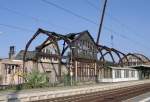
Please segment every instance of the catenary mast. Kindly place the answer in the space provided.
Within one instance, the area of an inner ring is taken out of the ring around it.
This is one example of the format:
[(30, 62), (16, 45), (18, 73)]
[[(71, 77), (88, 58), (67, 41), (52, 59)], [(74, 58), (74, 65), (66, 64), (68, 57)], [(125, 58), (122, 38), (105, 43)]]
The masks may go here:
[(96, 42), (98, 46), (99, 42), (100, 36), (102, 28), (104, 17), (106, 9), (107, 4), (107, 0), (105, 0), (103, 8), (102, 15), (100, 18), (101, 18), (98, 32), (97, 38), (97, 42)]

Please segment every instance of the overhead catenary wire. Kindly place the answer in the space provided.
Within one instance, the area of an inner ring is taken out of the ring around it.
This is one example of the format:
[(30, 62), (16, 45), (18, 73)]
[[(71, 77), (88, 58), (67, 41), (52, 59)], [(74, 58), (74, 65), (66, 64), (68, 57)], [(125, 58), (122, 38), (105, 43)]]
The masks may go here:
[[(139, 47), (142, 47), (143, 49), (145, 49), (145, 50), (149, 50), (149, 47), (146, 46), (139, 42), (138, 41), (132, 41), (132, 39), (124, 35), (120, 34), (117, 32), (109, 28), (104, 28), (107, 29), (107, 31), (110, 31), (112, 33), (122, 38), (123, 39), (130, 41), (132, 44), (139, 46)], [(131, 41), (132, 41), (132, 42)]]
[[(114, 33), (125, 39), (137, 45), (138, 44), (139, 44), (141, 48), (141, 46), (145, 49), (146, 48), (148, 51), (150, 48), (149, 47), (144, 45), (144, 44), (140, 42), (140, 44), (137, 40), (136, 42), (134, 38), (134, 40), (124, 35), (120, 34), (117, 34), (116, 32)], [(127, 29), (132, 30), (132, 29), (125, 24), (121, 22), (116, 18), (110, 15), (109, 15), (111, 18), (112, 19), (119, 24), (121, 25), (119, 26), (125, 27)], [(90, 1), (88, 0), (86, 0), (84, 1), (95, 9), (98, 10), (99, 8), (94, 4)], [(140, 36), (136, 36), (140, 34), (136, 34), (138, 33), (132, 31), (133, 33), (131, 34), (137, 35), (135, 36), (141, 38), (139, 39), (144, 38)], [(105, 30), (106, 29), (112, 32), (113, 31), (115, 31), (105, 26)], [(129, 28), (130, 28), (131, 29), (129, 29)], [(144, 47), (143, 47), (143, 46), (144, 46)]]
[(97, 23), (90, 19), (86, 17), (80, 15), (76, 13), (75, 13), (72, 11), (63, 7), (52, 2), (47, 0), (40, 0), (43, 2), (47, 4), (51, 5), (55, 7), (68, 13), (74, 16), (86, 21), (91, 23), (95, 25), (96, 24), (97, 26)]
[[(113, 19), (113, 21), (114, 21), (120, 25), (120, 26), (124, 28), (130, 32), (133, 32), (131, 33), (137, 37), (139, 37), (141, 39), (142, 38), (143, 40), (144, 36), (141, 36), (143, 35), (138, 33), (134, 30), (133, 29), (133, 28), (128, 25), (126, 25), (126, 24), (122, 22), (118, 19), (110, 14), (109, 13), (109, 17)], [(138, 35), (139, 36), (137, 36), (137, 35)]]
[(29, 18), (37, 22), (38, 20), (39, 22), (39, 19), (33, 16), (32, 16), (22, 13), (19, 12), (14, 10), (7, 7), (5, 7), (1, 5), (0, 4), (0, 9), (3, 10), (8, 11), (6, 12), (10, 12), (17, 15)]
[[(0, 9), (2, 9), (15, 14), (26, 17), (32, 19), (36, 21), (42, 21), (42, 22), (45, 20), (42, 20), (39, 18), (29, 15), (22, 13), (19, 12), (9, 8), (2, 6), (0, 6)], [(29, 31), (32, 32), (30, 31), (34, 32), (33, 31), (26, 28), (19, 27), (12, 25), (4, 24), (0, 24), (2, 26), (3, 26), (16, 29), (21, 30)], [(87, 18), (86, 19), (83, 19), (86, 17), (79, 16), (81, 15), (76, 14), (73, 12), (69, 10), (67, 9), (64, 10), (68, 12), (69, 11), (70, 11), (69, 14), (71, 12), (71, 14), (78, 15), (78, 16), (75, 17), (82, 17), (82, 19), (86, 20), (88, 19), (88, 23), (89, 21), (90, 20), (90, 24), (91, 23), (98, 25), (97, 23), (93, 21)], [(98, 7), (97, 7), (92, 3), (88, 0), (86, 0), (89, 4), (90, 2), (90, 6), (91, 5), (96, 9), (98, 9)], [(50, 3), (54, 5), (55, 5), (55, 7), (63, 8), (64, 9), (63, 7), (57, 6), (57, 5), (53, 3), (48, 1), (49, 4)], [(48, 0), (41, 0), (43, 1), (47, 1)], [(46, 23), (48, 23), (47, 21)], [(64, 28), (63, 26), (62, 28)]]
[(29, 32), (33, 32), (35, 31), (27, 28), (15, 26), (14, 25), (4, 24), (0, 23), (0, 27), (1, 26), (9, 28), (18, 30), (23, 31)]
[[(27, 17), (36, 21), (45, 21), (41, 19), (33, 16), (22, 13), (19, 12), (11, 9), (3, 6), (1, 4), (0, 9), (2, 9), (12, 13), (22, 16)], [(92, 1), (87, 0), (85, 0), (86, 2), (94, 8), (96, 9), (100, 9), (94, 4), (90, 2)], [(20, 29), (20, 27), (18, 27), (16, 25), (16, 27), (12, 25), (4, 24), (0, 24), (3, 26), (5, 26), (17, 29), (18, 28)], [(119, 20), (112, 16), (112, 17), (114, 20), (122, 25), (127, 27), (127, 26), (119, 21)], [(56, 6), (57, 5), (53, 3), (48, 1), (49, 4), (50, 3)], [(97, 25), (97, 23), (93, 21), (92, 22), (92, 23)], [(83, 18), (86, 18), (84, 17), (80, 16), (81, 15), (76, 14), (77, 15)], [(26, 30), (30, 31), (32, 30), (26, 29), (24, 30), (28, 31)], [(84, 19), (84, 20), (88, 19), (88, 20), (92, 21), (89, 19), (88, 18)], [(48, 0), (41, 0), (43, 1), (47, 1)], [(61, 7), (59, 6), (59, 8), (63, 8)], [(72, 12), (71, 10), (72, 14), (74, 14), (73, 12)], [(65, 10), (69, 11), (66, 9), (65, 9)], [(22, 27), (21, 29), (23, 30)], [(48, 23), (47, 21), (46, 23)], [(57, 24), (56, 26), (58, 26)], [(62, 28), (64, 28), (63, 26)]]
[[(50, 1), (46, 0), (40, 0), (43, 1), (45, 3), (55, 7), (68, 13), (83, 20), (93, 24), (96, 25), (97, 25), (99, 24), (94, 21), (90, 19), (80, 15), (76, 13), (75, 13), (69, 9), (65, 8)], [(104, 26), (104, 29), (109, 30), (107, 31), (115, 32), (115, 34), (117, 34), (121, 37), (125, 39), (127, 39), (131, 41), (131, 42), (135, 44), (139, 43), (140, 46), (141, 44), (140, 48), (141, 47), (145, 46), (149, 51), (149, 48), (148, 47), (138, 42), (133, 40), (134, 39), (131, 39), (128, 37), (124, 35), (122, 35), (113, 30), (108, 27)]]
[[(40, 20), (41, 22), (41, 19), (34, 18), (34, 17), (29, 15), (18, 12), (14, 10), (7, 8), (3, 8), (9, 12), (13, 13), (18, 15), (27, 17), (36, 21), (36, 20)], [(13, 29), (22, 30), (20, 31), (34, 32), (33, 30), (25, 28), (12, 25), (6, 24), (0, 24), (2, 26), (3, 26)], [(107, 30), (113, 32), (116, 32), (114, 33), (120, 36), (120, 37), (127, 40), (132, 41), (132, 43), (136, 44), (136, 46), (138, 42), (139, 43), (139, 42), (131, 40), (131, 39), (123, 35), (122, 35), (115, 31), (109, 28), (110, 29), (108, 30), (108, 27), (105, 26), (104, 28)], [(75, 16), (79, 18), (82, 17), (82, 19), (88, 21), (88, 22), (93, 24), (98, 25), (97, 23), (87, 18), (88, 19), (83, 19), (86, 17), (83, 17), (79, 15), (80, 16)], [(139, 47), (141, 45), (143, 48), (143, 44), (142, 44), (138, 44)], [(75, 13), (73, 11), (69, 10), (70, 11), (73, 13)], [(146, 48), (148, 48), (147, 45)], [(46, 0), (41, 0), (44, 1)], [(68, 13), (70, 13), (69, 11)]]
[(88, 0), (84, 0), (87, 4), (91, 6), (97, 10), (98, 10), (100, 9), (96, 6), (94, 6), (96, 5), (92, 3)]
[[(143, 36), (135, 31), (136, 30), (132, 30), (134, 29), (130, 27), (119, 20), (115, 17), (113, 16), (109, 13), (107, 13), (109, 18), (110, 18), (122, 27), (129, 31), (130, 33), (131, 31), (133, 35), (136, 35), (134, 36), (140, 38), (141, 39), (142, 38), (143, 40), (144, 36)], [(99, 9), (95, 4), (88, 0), (84, 0), (84, 1), (96, 10), (100, 10)], [(139, 36), (137, 36), (137, 35), (138, 35)]]
[(30, 15), (26, 14), (23, 13), (12, 9), (7, 7), (5, 7), (1, 5), (0, 4), (0, 9), (14, 14), (17, 15), (24, 17), (25, 17), (32, 20), (36, 22), (36, 23), (39, 22), (45, 23), (51, 25), (52, 27), (55, 26), (61, 29), (71, 29), (68, 27), (66, 27), (52, 23), (51, 21), (42, 19), (41, 18)]

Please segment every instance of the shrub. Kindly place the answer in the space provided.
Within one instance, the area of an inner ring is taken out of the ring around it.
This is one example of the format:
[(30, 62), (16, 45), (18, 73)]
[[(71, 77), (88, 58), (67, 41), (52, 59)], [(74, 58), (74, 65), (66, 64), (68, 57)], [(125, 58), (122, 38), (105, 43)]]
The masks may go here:
[(71, 86), (71, 84), (72, 83), (72, 86), (73, 85), (77, 85), (77, 82), (76, 82), (74, 77), (72, 77), (72, 82), (71, 83), (71, 77), (70, 74), (64, 74), (63, 77), (64, 86)]
[(44, 87), (44, 86), (48, 85), (48, 78), (45, 73), (40, 73), (40, 72), (36, 70), (32, 70), (32, 72), (31, 72), (26, 75), (26, 79), (27, 81), (25, 85), (25, 87), (30, 88)]
[(63, 77), (64, 86), (72, 85), (71, 84), (71, 78), (69, 74), (64, 74)]
[(0, 84), (2, 81), (2, 75), (0, 75)]

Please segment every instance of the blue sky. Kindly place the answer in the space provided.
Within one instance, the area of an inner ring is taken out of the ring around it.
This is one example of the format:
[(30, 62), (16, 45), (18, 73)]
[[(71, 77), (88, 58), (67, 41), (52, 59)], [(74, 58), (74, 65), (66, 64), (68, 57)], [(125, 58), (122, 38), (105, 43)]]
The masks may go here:
[[(47, 0), (63, 7), (79, 15), (87, 18), (98, 24), (94, 24), (77, 17), (46, 3), (42, 2), (42, 0), (0, 0), (0, 42), (1, 40), (0, 49), (0, 57), (7, 57), (8, 55), (9, 46), (15, 45), (17, 52), (20, 50), (25, 48), (26, 43), (36, 31), (39, 28), (41, 28), (63, 34), (74, 32), (81, 32), (87, 29), (96, 40), (98, 30), (98, 26), (100, 13), (100, 9), (102, 6), (104, 0)], [(150, 0), (108, 0), (108, 3), (101, 36), (100, 41), (101, 44), (111, 47), (112, 46), (111, 42), (111, 35), (115, 36), (114, 37), (113, 42), (113, 47), (125, 53), (130, 52), (136, 52), (144, 54), (150, 58), (150, 54), (149, 52), (150, 48), (149, 43), (150, 33), (149, 35), (150, 19), (149, 21), (150, 15), (149, 11), (150, 9)], [(45, 37), (40, 36), (32, 45), (31, 50), (42, 41)]]

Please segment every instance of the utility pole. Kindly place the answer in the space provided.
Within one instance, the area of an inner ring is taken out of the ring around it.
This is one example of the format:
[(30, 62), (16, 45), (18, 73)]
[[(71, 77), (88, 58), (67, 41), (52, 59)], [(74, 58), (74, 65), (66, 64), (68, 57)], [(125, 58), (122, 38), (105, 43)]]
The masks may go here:
[(103, 9), (101, 18), (99, 27), (97, 39), (97, 42), (96, 42), (98, 46), (99, 42), (100, 36), (102, 28), (104, 17), (106, 8), (107, 0), (105, 0)]

